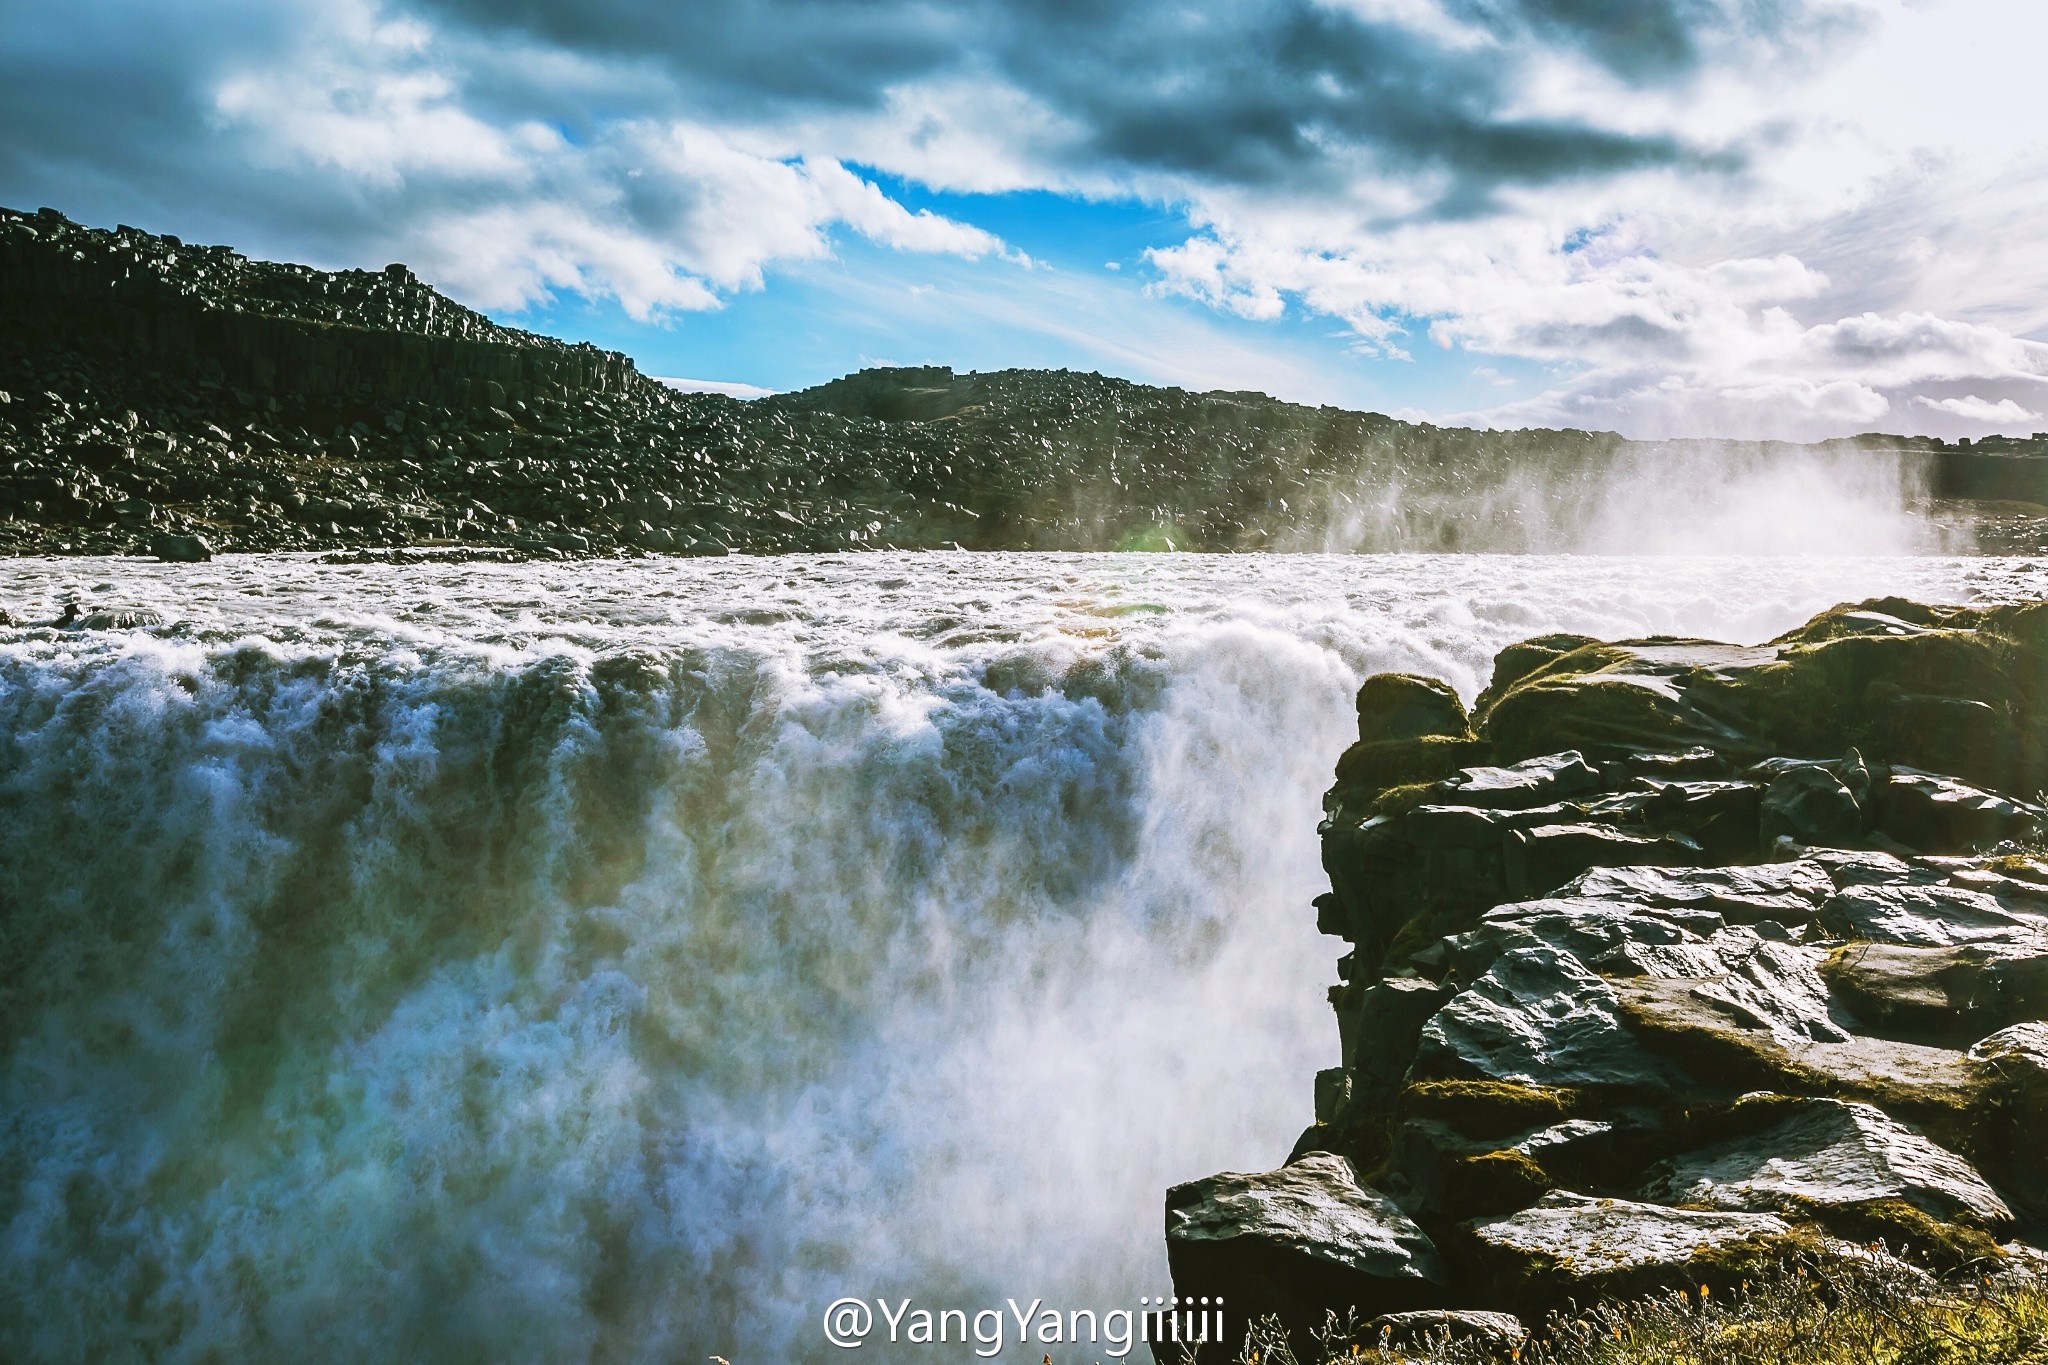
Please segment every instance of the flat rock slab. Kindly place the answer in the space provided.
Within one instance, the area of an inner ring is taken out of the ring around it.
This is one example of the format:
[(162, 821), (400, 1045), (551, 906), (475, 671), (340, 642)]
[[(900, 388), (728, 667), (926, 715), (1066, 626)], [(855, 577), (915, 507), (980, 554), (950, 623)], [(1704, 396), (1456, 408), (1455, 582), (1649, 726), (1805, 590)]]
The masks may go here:
[(1491, 1265), (1497, 1292), (1524, 1308), (1609, 1292), (1635, 1293), (1662, 1286), (1682, 1287), (1734, 1277), (1792, 1233), (1791, 1225), (1776, 1214), (1687, 1210), (1619, 1199), (1598, 1199), (1557, 1190), (1529, 1208), (1508, 1216), (1474, 1221), (1467, 1227), (1482, 1257)]
[(1828, 932), (1840, 938), (1926, 947), (1945, 947), (1968, 943), (1999, 941), (2020, 942), (2036, 940), (2048, 931), (2048, 915), (2038, 903), (2007, 900), (1963, 887), (1944, 885), (1872, 885), (1851, 887), (1838, 893), (1823, 907), (1818, 922)]
[(1601, 787), (1599, 774), (1577, 751), (1566, 751), (1503, 767), (1476, 767), (1463, 769), (1442, 784), (1448, 800), (1462, 806), (1495, 808), (1535, 806)]
[(1802, 860), (1784, 863), (1712, 868), (1640, 866), (1593, 869), (1563, 889), (1561, 896), (1615, 901), (1661, 909), (1681, 908), (1714, 912), (1730, 923), (1753, 924), (1768, 920), (1791, 926), (1807, 923), (1838, 890), (1826, 868), (1816, 861)]
[(1702, 1205), (1721, 1210), (1798, 1212), (1803, 1206), (1842, 1206), (1899, 1199), (1941, 1220), (1965, 1214), (1994, 1229), (2012, 1223), (2012, 1211), (1970, 1164), (1867, 1104), (1824, 1099), (1792, 1102), (1782, 1120), (1759, 1132), (1679, 1156), (1655, 1169), (1643, 1191), (1644, 1197), (1666, 1203)]

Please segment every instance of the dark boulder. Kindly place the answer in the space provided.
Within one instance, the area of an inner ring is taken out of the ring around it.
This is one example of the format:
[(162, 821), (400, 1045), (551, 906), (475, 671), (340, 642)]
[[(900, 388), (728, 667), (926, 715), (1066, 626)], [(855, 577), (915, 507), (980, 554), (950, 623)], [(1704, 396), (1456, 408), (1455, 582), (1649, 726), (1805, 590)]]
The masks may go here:
[(151, 554), (157, 559), (168, 562), (191, 563), (209, 561), (214, 552), (207, 541), (198, 535), (188, 534), (166, 534), (154, 538), (151, 543)]
[(1763, 795), (1760, 810), (1760, 834), (1766, 847), (1782, 837), (1800, 846), (1841, 846), (1855, 843), (1863, 830), (1863, 812), (1849, 786), (1839, 776), (1820, 765), (1797, 765), (1775, 775)]
[(1469, 737), (1470, 727), (1466, 709), (1454, 689), (1439, 680), (1403, 674), (1381, 674), (1368, 678), (1358, 691), (1356, 704), (1361, 742), (1412, 740), (1428, 736)]
[(2041, 811), (2034, 806), (1977, 788), (1951, 778), (1906, 768), (1895, 768), (1877, 795), (1877, 826), (1889, 837), (1925, 853), (1946, 854), (1974, 852), (1994, 848), (2003, 842), (2039, 836)]
[(1638, 866), (1594, 869), (1564, 888), (1560, 895), (1660, 909), (1685, 909), (1711, 912), (1734, 924), (1755, 924), (1766, 920), (1793, 927), (1808, 922), (1836, 892), (1835, 883), (1820, 862), (1804, 860), (1748, 866), (1697, 868)]
[(1234, 1360), (1237, 1340), (1251, 1322), (1271, 1314), (1304, 1346), (1331, 1308), (1355, 1310), (1361, 1318), (1441, 1304), (1451, 1278), (1435, 1245), (1390, 1199), (1361, 1183), (1350, 1161), (1328, 1152), (1312, 1152), (1277, 1170), (1259, 1174), (1222, 1174), (1172, 1188), (1166, 1200), (1166, 1241), (1176, 1295), (1224, 1299), (1226, 1340), (1206, 1346), (1198, 1360)]

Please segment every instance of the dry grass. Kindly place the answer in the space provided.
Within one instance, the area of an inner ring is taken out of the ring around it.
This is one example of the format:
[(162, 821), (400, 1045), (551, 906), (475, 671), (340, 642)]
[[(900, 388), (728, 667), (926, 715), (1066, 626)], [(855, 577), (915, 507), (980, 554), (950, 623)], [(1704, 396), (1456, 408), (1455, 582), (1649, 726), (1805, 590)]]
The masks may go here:
[(1726, 1295), (1674, 1294), (1553, 1316), (1533, 1338), (1512, 1351), (1467, 1340), (1390, 1344), (1361, 1324), (1331, 1322), (1318, 1349), (1302, 1360), (1271, 1322), (1255, 1327), (1238, 1359), (1242, 1365), (1381, 1365), (1407, 1361), (1437, 1365), (1865, 1365), (2048, 1365), (2048, 1279), (2010, 1272), (1939, 1279), (1880, 1255), (1863, 1265), (1792, 1262)]

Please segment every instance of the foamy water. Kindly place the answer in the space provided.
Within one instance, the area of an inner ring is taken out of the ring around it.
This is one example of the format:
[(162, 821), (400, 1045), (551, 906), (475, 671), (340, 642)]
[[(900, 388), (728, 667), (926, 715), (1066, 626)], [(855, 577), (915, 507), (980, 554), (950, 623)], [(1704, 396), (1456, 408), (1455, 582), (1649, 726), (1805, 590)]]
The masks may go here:
[(1392, 667), (1440, 674), (1471, 695), (1501, 644), (1547, 630), (1764, 639), (1834, 602), (1888, 592), (1953, 602), (2048, 595), (2048, 564), (2001, 560), (929, 555), (501, 566), (335, 567), (298, 559), (12, 562), (0, 571), (0, 603), (19, 619), (54, 619), (65, 604), (161, 613), (143, 630), (0, 630), (0, 1348), (7, 1359), (795, 1360), (825, 1357), (818, 1315), (840, 1293), (976, 1308), (1010, 1297), (1108, 1309), (1165, 1288), (1160, 1196), (1177, 1179), (1277, 1164), (1311, 1116), (1311, 1076), (1337, 1053), (1322, 994), (1340, 946), (1313, 933), (1318, 797), (1352, 729), (1350, 696), (1362, 674)]

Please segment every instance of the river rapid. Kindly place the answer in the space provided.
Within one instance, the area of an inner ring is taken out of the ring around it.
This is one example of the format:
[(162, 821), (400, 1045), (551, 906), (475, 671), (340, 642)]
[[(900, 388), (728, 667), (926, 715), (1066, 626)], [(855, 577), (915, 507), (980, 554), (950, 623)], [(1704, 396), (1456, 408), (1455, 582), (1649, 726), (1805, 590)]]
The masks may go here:
[(1353, 728), (1350, 696), (1365, 673), (1396, 668), (1445, 676), (1470, 698), (1502, 644), (1549, 630), (1766, 639), (1834, 602), (1891, 593), (1959, 603), (2048, 595), (2048, 562), (1986, 559), (924, 554), (502, 565), (333, 566), (298, 557), (229, 557), (190, 567), (121, 560), (8, 561), (0, 601), (17, 621), (146, 610), (162, 621), (120, 629), (0, 629), (0, 1357), (13, 1360), (792, 1361), (827, 1357), (818, 1318), (841, 1293), (973, 1310), (1009, 1299), (1108, 1310), (1166, 1290), (1160, 1198), (1172, 1181), (1276, 1164), (1311, 1117), (1312, 1074), (1337, 1058), (1324, 992), (1340, 945), (1314, 933), (1319, 796)]

